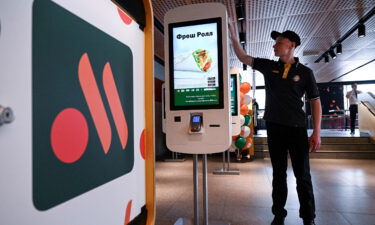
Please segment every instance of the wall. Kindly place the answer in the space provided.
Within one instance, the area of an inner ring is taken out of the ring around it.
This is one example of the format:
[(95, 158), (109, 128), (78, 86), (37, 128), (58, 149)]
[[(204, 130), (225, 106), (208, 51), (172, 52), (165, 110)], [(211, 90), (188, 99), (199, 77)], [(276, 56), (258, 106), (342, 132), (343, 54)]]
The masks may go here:
[(162, 130), (162, 111), (163, 107), (162, 102), (162, 85), (164, 82), (164, 65), (156, 61), (155, 62), (154, 66), (155, 85), (155, 156), (157, 160), (165, 159), (164, 158), (170, 156), (167, 154), (171, 154), (171, 152), (167, 149), (166, 144), (165, 135)]
[[(50, 225), (123, 224), (139, 215), (145, 203), (145, 162), (140, 148), (142, 132), (145, 126), (144, 91), (144, 34), (134, 21), (126, 21), (112, 1), (101, 1), (81, 0), (73, 1), (25, 0), (21, 1), (1, 0), (0, 5), (0, 105), (12, 107), (15, 115), (15, 122), (0, 127), (0, 200), (0, 224), (12, 225), (25, 224)], [(73, 149), (67, 143), (80, 150), (77, 156), (77, 151), (65, 152)], [(102, 114), (98, 113), (99, 108), (102, 101)], [(66, 140), (67, 136), (77, 142)], [(97, 89), (93, 88), (96, 81)]]

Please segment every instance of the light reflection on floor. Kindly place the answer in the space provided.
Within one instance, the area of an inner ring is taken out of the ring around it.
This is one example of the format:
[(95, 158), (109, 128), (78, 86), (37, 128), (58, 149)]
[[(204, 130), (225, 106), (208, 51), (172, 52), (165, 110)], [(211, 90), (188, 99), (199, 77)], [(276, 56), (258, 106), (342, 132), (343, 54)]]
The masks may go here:
[[(369, 137), (368, 133), (363, 132), (359, 132), (358, 128), (357, 130), (356, 128), (354, 135), (350, 134), (350, 130), (334, 129), (322, 129), (321, 132), (321, 137)], [(258, 130), (258, 134), (254, 136), (257, 137), (266, 137), (267, 135), (266, 130)], [(308, 132), (309, 135), (311, 135), (313, 131), (312, 129), (309, 129)]]

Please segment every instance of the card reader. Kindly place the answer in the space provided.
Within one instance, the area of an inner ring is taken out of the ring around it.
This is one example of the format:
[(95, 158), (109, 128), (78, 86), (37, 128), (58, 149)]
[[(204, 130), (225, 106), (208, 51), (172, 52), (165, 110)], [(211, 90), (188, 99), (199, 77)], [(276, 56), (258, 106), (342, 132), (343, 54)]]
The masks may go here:
[(194, 133), (199, 132), (201, 131), (202, 125), (203, 120), (202, 115), (198, 114), (193, 114), (191, 115), (190, 126), (190, 132)]

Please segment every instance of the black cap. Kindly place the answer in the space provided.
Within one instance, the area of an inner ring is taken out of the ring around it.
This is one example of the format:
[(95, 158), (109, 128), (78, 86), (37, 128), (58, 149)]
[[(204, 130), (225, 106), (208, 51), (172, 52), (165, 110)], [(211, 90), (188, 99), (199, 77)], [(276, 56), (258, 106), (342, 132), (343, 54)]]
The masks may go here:
[(271, 34), (272, 39), (276, 40), (276, 38), (280, 36), (288, 39), (291, 41), (296, 43), (296, 47), (300, 45), (301, 44), (300, 39), (300, 38), (295, 32), (288, 30), (281, 33), (276, 31), (272, 31)]

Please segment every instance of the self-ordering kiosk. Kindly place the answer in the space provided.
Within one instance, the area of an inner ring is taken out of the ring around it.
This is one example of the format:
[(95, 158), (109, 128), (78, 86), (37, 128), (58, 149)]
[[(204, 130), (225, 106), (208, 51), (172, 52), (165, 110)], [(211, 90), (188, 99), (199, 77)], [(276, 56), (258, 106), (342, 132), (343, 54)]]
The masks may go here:
[(232, 122), (230, 100), (230, 79), (228, 65), (228, 44), (227, 15), (225, 6), (218, 3), (203, 3), (184, 6), (170, 10), (165, 16), (164, 26), (166, 30), (165, 35), (165, 51), (166, 55), (165, 66), (166, 92), (165, 90), (166, 121), (165, 126), (167, 147), (172, 151), (184, 153), (199, 154), (222, 152), (230, 147), (232, 132)]
[(239, 78), (239, 74), (237, 73), (232, 73), (232, 71), (231, 70), (230, 79), (230, 97), (231, 105), (232, 125), (232, 136), (234, 136), (239, 135), (241, 131), (240, 116), (240, 97), (240, 93), (239, 89), (240, 85)]
[(164, 130), (166, 130), (165, 125), (166, 127), (166, 113), (165, 109), (166, 111), (165, 100), (165, 83), (163, 83), (162, 86), (162, 131), (165, 135), (166, 131)]

